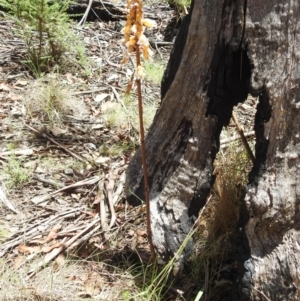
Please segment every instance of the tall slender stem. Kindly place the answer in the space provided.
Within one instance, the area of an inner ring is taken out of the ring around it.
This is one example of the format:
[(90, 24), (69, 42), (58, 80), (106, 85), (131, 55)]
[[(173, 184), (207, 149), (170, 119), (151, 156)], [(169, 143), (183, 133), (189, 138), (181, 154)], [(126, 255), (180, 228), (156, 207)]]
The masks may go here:
[[(152, 259), (155, 260), (155, 252), (154, 247), (152, 241), (151, 220), (150, 211), (150, 205), (149, 188), (147, 168), (146, 158), (145, 141), (144, 133), (143, 116), (142, 96), (141, 87), (141, 81), (138, 77), (136, 80), (137, 85), (138, 99), (139, 119), (140, 131), (141, 149), (142, 161), (144, 180), (144, 186), (146, 206), (147, 224), (147, 233)], [(139, 45), (136, 45), (136, 59), (137, 67), (140, 66), (140, 52)]]

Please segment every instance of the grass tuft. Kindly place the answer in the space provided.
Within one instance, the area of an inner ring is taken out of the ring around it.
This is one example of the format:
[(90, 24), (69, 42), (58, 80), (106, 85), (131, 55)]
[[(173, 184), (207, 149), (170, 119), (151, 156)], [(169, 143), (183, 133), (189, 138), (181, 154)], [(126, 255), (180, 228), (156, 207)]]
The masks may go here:
[(50, 123), (50, 125), (57, 124), (61, 126), (66, 115), (75, 115), (77, 116), (85, 111), (82, 103), (74, 97), (71, 96), (71, 92), (66, 86), (62, 84), (60, 78), (55, 75), (53, 75), (37, 80), (31, 88), (25, 99), (25, 106), (28, 114), (32, 117), (37, 117), (43, 122)]
[(7, 188), (10, 189), (14, 187), (20, 187), (24, 185), (29, 180), (31, 172), (30, 170), (22, 166), (22, 161), (15, 156), (11, 155), (6, 163), (3, 167), (3, 169), (1, 173), (1, 177), (4, 181)]
[(155, 84), (156, 84), (160, 85), (164, 73), (165, 67), (161, 62), (157, 61), (146, 61), (145, 59), (144, 65), (145, 69), (146, 79), (150, 80), (151, 81)]

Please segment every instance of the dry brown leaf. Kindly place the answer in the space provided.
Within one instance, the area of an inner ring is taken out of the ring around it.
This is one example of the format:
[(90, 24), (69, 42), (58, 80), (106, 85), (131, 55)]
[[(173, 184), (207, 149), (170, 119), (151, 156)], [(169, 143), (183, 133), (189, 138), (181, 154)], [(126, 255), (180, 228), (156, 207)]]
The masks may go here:
[(38, 253), (42, 252), (41, 248), (39, 246), (33, 247), (29, 247), (25, 245), (21, 244), (18, 246), (18, 250), (20, 253), (29, 254)]

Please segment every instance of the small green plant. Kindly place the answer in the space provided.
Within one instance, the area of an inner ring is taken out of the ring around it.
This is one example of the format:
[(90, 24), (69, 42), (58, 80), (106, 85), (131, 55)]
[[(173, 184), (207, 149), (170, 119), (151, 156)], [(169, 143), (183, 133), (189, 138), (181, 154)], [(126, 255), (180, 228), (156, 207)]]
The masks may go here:
[(0, 0), (0, 5), (6, 8), (15, 22), (17, 27), (16, 34), (25, 42), (27, 54), (23, 63), (29, 68), (36, 77), (40, 77), (43, 72), (48, 72), (54, 67), (59, 69), (66, 68), (70, 65), (75, 66), (79, 65), (80, 67), (87, 68), (87, 60), (85, 57), (83, 49), (77, 38), (71, 29), (69, 17), (66, 11), (71, 4), (71, 0), (60, 1), (58, 0)]
[(8, 188), (12, 188), (15, 186), (21, 186), (25, 184), (29, 179), (30, 175), (30, 171), (22, 166), (22, 162), (13, 155), (12, 154), (5, 166), (4, 164), (3, 170), (5, 183)]

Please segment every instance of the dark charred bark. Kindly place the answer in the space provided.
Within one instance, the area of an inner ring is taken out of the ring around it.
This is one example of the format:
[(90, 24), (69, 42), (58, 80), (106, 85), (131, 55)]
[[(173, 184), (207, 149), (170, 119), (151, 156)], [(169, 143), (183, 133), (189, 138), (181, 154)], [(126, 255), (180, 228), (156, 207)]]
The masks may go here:
[[(238, 283), (239, 294), (237, 300), (300, 300), (300, 271), (298, 267), (300, 256), (299, 238), (300, 216), (300, 162), (300, 123), (298, 119), (300, 107), (299, 67), (300, 45), (300, 2), (291, 0), (202, 0), (196, 0), (193, 7), (178, 36), (162, 86), (162, 104), (149, 131), (146, 141), (147, 159), (149, 174), (153, 238), (156, 249), (163, 258), (175, 254), (191, 227), (193, 218), (204, 204), (213, 181), (212, 165), (219, 147), (219, 135), (223, 126), (228, 124), (234, 105), (245, 100), (249, 93), (260, 97), (255, 120), (256, 144), (256, 159), (244, 200), (244, 207), (241, 224), (242, 238), (237, 247), (241, 262), (239, 270), (243, 276)], [(127, 187), (143, 199), (143, 182), (140, 152), (136, 152), (127, 173)], [(186, 248), (181, 261), (188, 257), (192, 246), (191, 241)], [(135, 202), (133, 195), (128, 199)]]

